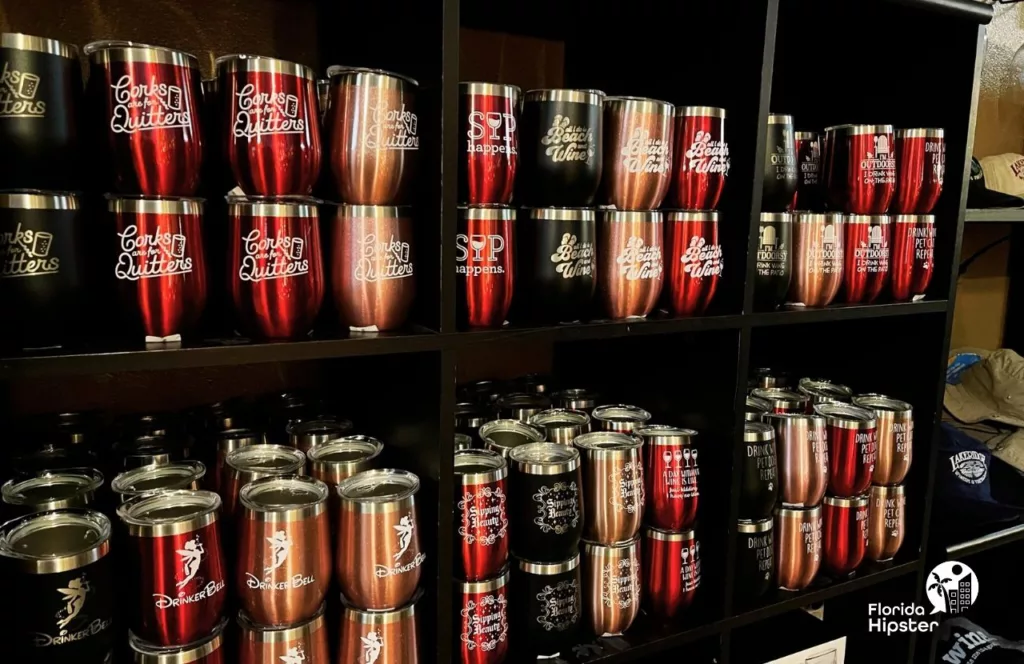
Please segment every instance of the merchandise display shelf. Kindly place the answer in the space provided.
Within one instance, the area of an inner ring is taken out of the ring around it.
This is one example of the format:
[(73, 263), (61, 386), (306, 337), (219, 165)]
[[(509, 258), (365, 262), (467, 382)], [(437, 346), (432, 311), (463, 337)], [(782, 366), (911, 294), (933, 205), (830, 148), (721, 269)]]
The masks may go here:
[(1018, 524), (973, 537), (969, 539), (946, 545), (945, 550), (946, 556), (951, 559), (962, 559), (969, 556), (1024, 540), (1024, 524)]

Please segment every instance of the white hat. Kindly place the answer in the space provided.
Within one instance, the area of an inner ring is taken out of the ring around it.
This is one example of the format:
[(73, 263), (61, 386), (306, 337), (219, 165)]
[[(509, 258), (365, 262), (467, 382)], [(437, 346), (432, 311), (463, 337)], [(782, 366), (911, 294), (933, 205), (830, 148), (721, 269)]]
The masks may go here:
[(1009, 153), (982, 158), (980, 162), (984, 175), (985, 185), (987, 189), (1015, 196), (1024, 196), (1024, 155)]

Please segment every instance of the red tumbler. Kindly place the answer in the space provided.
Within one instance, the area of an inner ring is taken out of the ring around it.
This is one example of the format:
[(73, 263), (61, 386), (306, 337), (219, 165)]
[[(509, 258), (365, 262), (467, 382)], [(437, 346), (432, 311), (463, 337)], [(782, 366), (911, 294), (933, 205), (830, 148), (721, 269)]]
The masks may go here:
[(896, 173), (897, 177), (895, 197), (893, 202), (894, 212), (901, 214), (928, 214), (934, 209), (942, 190), (944, 174), (945, 154), (944, 129), (900, 129), (896, 135)]
[(826, 418), (826, 429), (829, 471), (828, 489), (831, 494), (838, 497), (854, 497), (865, 493), (870, 486), (875, 467), (877, 451), (877, 422), (875, 414), (869, 410), (847, 404), (833, 403), (815, 405), (814, 412)]
[(463, 450), (455, 453), (454, 471), (461, 484), (455, 498), (456, 536), (456, 549), (462, 553), (456, 561), (456, 574), (458, 578), (470, 581), (478, 581), (496, 576), (505, 565), (508, 559), (507, 466), (505, 459), (501, 454), (487, 450)]
[(722, 249), (718, 239), (718, 212), (699, 212), (673, 211), (666, 213), (665, 234), (665, 260), (667, 264), (667, 284), (666, 288), (668, 307), (675, 316), (700, 315), (706, 310), (714, 296), (724, 267)]
[(458, 232), (456, 239), (457, 310), (461, 324), (471, 327), (500, 327), (505, 323), (513, 299), (515, 276), (515, 209), (504, 207), (460, 207)]
[(459, 201), (471, 205), (506, 205), (511, 202), (518, 161), (518, 119), (521, 90), (516, 86), (492, 83), (460, 82), (460, 146)]
[(883, 215), (850, 215), (845, 218), (845, 245), (843, 286), (845, 302), (849, 304), (865, 303), (870, 304), (879, 296), (888, 281), (890, 269), (890, 253), (891, 217)]
[(459, 598), (456, 604), (457, 615), (456, 620), (459, 630), (458, 640), (459, 662), (463, 664), (500, 664), (505, 661), (509, 650), (507, 586), (510, 572), (506, 569), (490, 580), (475, 582), (456, 582), (456, 588)]
[(931, 279), (934, 269), (935, 216), (931, 215), (908, 215), (895, 215), (893, 225), (891, 266), (893, 299), (897, 301), (905, 301), (922, 299)]
[(699, 500), (699, 478), (698, 451), (694, 444), (697, 431), (662, 425), (649, 425), (639, 429), (634, 433), (643, 439), (645, 454), (645, 473), (646, 519), (651, 526), (667, 530), (678, 531), (690, 528), (696, 520)]
[(669, 199), (673, 207), (685, 210), (713, 210), (717, 207), (730, 167), (729, 149), (724, 137), (725, 109), (702, 106), (688, 106), (675, 108), (674, 151), (674, 179)]
[(692, 530), (673, 532), (647, 527), (644, 531), (642, 575), (643, 579), (643, 595), (648, 611), (663, 619), (671, 619), (691, 605), (701, 580), (700, 546)]
[(833, 574), (840, 576), (849, 574), (859, 566), (864, 558), (868, 542), (868, 515), (869, 499), (867, 495), (850, 498), (825, 496), (823, 510), (823, 539), (824, 567)]

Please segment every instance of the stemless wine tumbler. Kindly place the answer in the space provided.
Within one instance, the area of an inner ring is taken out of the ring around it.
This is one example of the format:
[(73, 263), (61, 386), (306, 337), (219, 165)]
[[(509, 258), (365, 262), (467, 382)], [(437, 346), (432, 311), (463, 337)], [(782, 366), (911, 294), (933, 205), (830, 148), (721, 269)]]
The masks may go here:
[(154, 196), (192, 196), (199, 186), (204, 148), (200, 124), (201, 86), (199, 64), (195, 56), (171, 49), (123, 41), (100, 41), (85, 45), (84, 51), (91, 61), (87, 95), (98, 122), (94, 128), (97, 156), (109, 162), (108, 179), (113, 192)]
[(520, 236), (519, 243), (524, 268), (520, 275), (522, 286), (517, 307), (522, 307), (531, 319), (541, 322), (575, 322), (588, 315), (597, 285), (596, 226), (594, 210), (578, 208), (529, 208), (518, 222)]
[(513, 563), (510, 605), (515, 607), (510, 613), (512, 621), (511, 632), (519, 635), (514, 645), (520, 662), (525, 657), (548, 659), (567, 651), (575, 642), (583, 613), (583, 588), (580, 566), (581, 554), (574, 550), (570, 557), (562, 561), (547, 563), (518, 559)]
[(900, 214), (930, 214), (934, 208), (942, 191), (944, 177), (945, 153), (944, 129), (901, 129), (896, 132), (895, 152), (896, 156), (896, 188), (892, 204), (894, 212)]
[(695, 444), (697, 431), (662, 425), (647, 425), (636, 430), (634, 435), (641, 437), (645, 458), (644, 473), (645, 483), (646, 521), (649, 525), (671, 531), (680, 531), (692, 527), (696, 520), (699, 501), (699, 481), (698, 450)]
[(903, 543), (905, 532), (905, 518), (906, 498), (904, 486), (900, 485), (892, 486), (871, 485), (868, 521), (868, 535), (867, 558), (873, 561), (887, 561), (895, 557)]
[(779, 493), (776, 445), (774, 429), (771, 425), (761, 422), (746, 421), (744, 428), (744, 452), (742, 463), (742, 482), (740, 492), (739, 517), (745, 519), (761, 519), (771, 516)]
[(656, 211), (636, 211), (604, 210), (600, 212), (598, 249), (598, 277), (600, 297), (605, 315), (614, 320), (646, 317), (654, 308), (660, 295), (664, 278), (663, 253), (663, 222), (661, 213)]
[(759, 238), (756, 256), (755, 301), (759, 308), (772, 309), (785, 301), (791, 283), (793, 267), (792, 238), (793, 234), (793, 215), (786, 213), (760, 213)]
[[(837, 142), (843, 142), (848, 161), (845, 183), (833, 182), (835, 186), (845, 185), (846, 213), (858, 215), (878, 215), (887, 213), (894, 194), (896, 183), (895, 137), (892, 125), (855, 125), (846, 128), (841, 136), (837, 136)], [(843, 153), (837, 152), (836, 157), (840, 157)]]
[(301, 337), (309, 333), (319, 312), (324, 294), (324, 280), (317, 207), (314, 201), (266, 198), (231, 198), (228, 205), (230, 284), (236, 315), (244, 333), (263, 339), (285, 339)]
[(799, 179), (797, 166), (795, 133), (793, 117), (789, 115), (772, 114), (768, 115), (767, 141), (764, 162), (762, 205), (762, 212), (786, 212), (793, 209)]
[(797, 196), (794, 209), (818, 212), (822, 211), (824, 198), (820, 181), (821, 149), (819, 134), (815, 132), (796, 132), (795, 137), (798, 175)]
[(669, 189), (672, 165), (672, 141), (674, 106), (666, 102), (636, 97), (608, 97), (604, 103), (604, 140), (603, 189), (605, 202), (620, 210), (653, 210), (659, 207)]
[(843, 215), (838, 213), (823, 214), (799, 212), (793, 215), (793, 267), (787, 305), (799, 307), (823, 307), (829, 305), (837, 295), (841, 285), (843, 276), (844, 236)]
[(673, 157), (674, 166), (673, 181), (669, 199), (672, 205), (682, 210), (699, 211), (715, 210), (722, 194), (731, 164), (728, 147), (724, 132), (726, 113), (725, 109), (705, 106), (687, 106), (675, 108), (674, 144)]
[(923, 298), (934, 271), (935, 219), (934, 215), (896, 215), (892, 224), (891, 253), (891, 290), (894, 301), (918, 300)]
[(79, 188), (81, 179), (79, 114), (81, 110), (82, 78), (77, 46), (51, 39), (16, 33), (0, 33), (0, 122), (0, 152), (4, 157), (0, 162), (0, 181), (5, 189), (75, 190)]
[(332, 288), (335, 306), (342, 324), (356, 331), (385, 331), (401, 327), (406, 321), (416, 293), (415, 258), (411, 207), (344, 205), (338, 207), (331, 238)]
[(522, 166), (517, 185), (517, 194), (526, 205), (539, 207), (546, 206), (586, 206), (592, 203), (600, 185), (602, 172), (603, 114), (604, 92), (593, 90), (546, 89), (528, 91), (524, 98), (520, 141)]
[(891, 217), (884, 215), (848, 215), (845, 219), (845, 246), (843, 288), (846, 304), (871, 303), (880, 295), (889, 279), (890, 265)]
[(700, 315), (705, 311), (714, 297), (724, 264), (718, 229), (718, 212), (709, 212), (668, 211), (665, 215), (664, 259), (666, 264), (666, 271), (663, 300), (673, 315), (680, 316)]
[(499, 327), (506, 323), (515, 288), (516, 256), (515, 223), (517, 210), (507, 207), (491, 206), (487, 207), (460, 207), (456, 240), (456, 302), (459, 325), (469, 327)]
[(519, 160), (519, 138), (518, 121), (521, 90), (514, 85), (480, 82), (463, 82), (459, 84), (460, 98), (459, 120), (460, 124), (459, 140), (462, 151), (459, 163), (459, 202), (471, 205), (506, 205), (511, 202)]
[(530, 443), (518, 446), (509, 453), (511, 472), (509, 486), (511, 513), (512, 552), (518, 557), (537, 562), (557, 562), (575, 555), (584, 527), (583, 492), (579, 453), (575, 448), (554, 443)]
[(623, 433), (599, 431), (580, 435), (573, 441), (573, 445), (581, 452), (583, 477), (583, 505), (591, 507), (585, 511), (583, 537), (596, 544), (612, 544), (633, 539), (639, 530), (643, 514), (644, 502), (644, 478), (643, 457), (641, 449), (643, 441), (637, 437)]
[(234, 177), (233, 186), (238, 186), (245, 195), (269, 196), (310, 195), (319, 175), (321, 160), (320, 125), (318, 121), (317, 100), (313, 70), (303, 65), (262, 56), (229, 55), (216, 59), (221, 116), (219, 135), (224, 142), (223, 149)]

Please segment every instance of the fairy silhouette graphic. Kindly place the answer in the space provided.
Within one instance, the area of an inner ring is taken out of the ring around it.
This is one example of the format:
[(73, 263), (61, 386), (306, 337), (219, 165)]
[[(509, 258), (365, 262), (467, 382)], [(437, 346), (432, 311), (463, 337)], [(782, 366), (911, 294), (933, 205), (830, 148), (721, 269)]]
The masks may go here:
[(185, 578), (176, 584), (176, 587), (180, 589), (186, 585), (194, 578), (197, 573), (205, 551), (203, 544), (199, 540), (198, 534), (194, 539), (186, 541), (183, 549), (175, 551), (181, 558), (182, 568)]
[(58, 628), (63, 629), (75, 619), (80, 613), (85, 603), (87, 594), (90, 590), (89, 582), (83, 576), (69, 581), (67, 588), (57, 588), (58, 592), (64, 595), (65, 607), (57, 612), (57, 624)]
[(415, 527), (411, 520), (411, 516), (407, 515), (401, 518), (398, 524), (392, 527), (397, 531), (400, 550), (393, 556), (396, 562), (405, 554), (411, 542), (411, 538)]
[(292, 542), (285, 531), (281, 530), (274, 533), (272, 537), (266, 539), (270, 545), (270, 549), (272, 561), (271, 565), (263, 570), (267, 576), (277, 569), (286, 561), (289, 552), (292, 546)]
[(363, 658), (365, 664), (375, 664), (378, 660), (384, 644), (380, 636), (379, 632), (371, 632), (366, 636), (360, 638), (363, 644), (364, 652)]
[(279, 657), (280, 660), (285, 664), (301, 664), (307, 660), (301, 646), (297, 646), (295, 647), (289, 648), (286, 654)]

